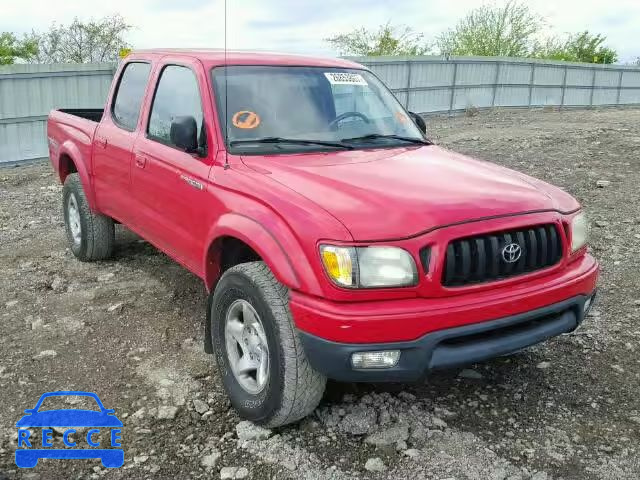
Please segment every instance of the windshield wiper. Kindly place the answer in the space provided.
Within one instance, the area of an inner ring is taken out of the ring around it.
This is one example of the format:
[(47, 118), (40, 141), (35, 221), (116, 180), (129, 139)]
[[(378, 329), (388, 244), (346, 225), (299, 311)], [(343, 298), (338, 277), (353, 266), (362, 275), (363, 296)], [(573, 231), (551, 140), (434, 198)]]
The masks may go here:
[(234, 140), (230, 142), (230, 146), (234, 146), (253, 143), (264, 144), (279, 144), (283, 143), (303, 145), (318, 145), (353, 150), (353, 146), (338, 142), (308, 139), (300, 139), (277, 137), (263, 137), (265, 138)]
[(364, 140), (377, 139), (394, 139), (399, 140), (425, 145), (432, 145), (429, 141), (421, 138), (409, 137), (399, 135), (391, 134), (385, 134), (374, 133), (357, 137), (340, 139), (343, 142), (360, 141)]

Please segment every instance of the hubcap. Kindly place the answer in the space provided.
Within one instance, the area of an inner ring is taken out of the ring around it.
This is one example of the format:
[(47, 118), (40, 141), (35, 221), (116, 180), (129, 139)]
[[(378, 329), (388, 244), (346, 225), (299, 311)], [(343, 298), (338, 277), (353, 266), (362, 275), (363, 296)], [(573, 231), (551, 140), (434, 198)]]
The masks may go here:
[(73, 242), (75, 245), (80, 244), (81, 240), (81, 229), (80, 214), (75, 194), (70, 194), (68, 199), (67, 212), (69, 226)]
[(225, 324), (225, 337), (227, 354), (231, 369), (240, 386), (249, 393), (256, 394), (262, 391), (268, 382), (269, 370), (269, 353), (266, 335), (260, 317), (250, 303), (245, 300), (239, 299), (232, 303), (227, 312)]

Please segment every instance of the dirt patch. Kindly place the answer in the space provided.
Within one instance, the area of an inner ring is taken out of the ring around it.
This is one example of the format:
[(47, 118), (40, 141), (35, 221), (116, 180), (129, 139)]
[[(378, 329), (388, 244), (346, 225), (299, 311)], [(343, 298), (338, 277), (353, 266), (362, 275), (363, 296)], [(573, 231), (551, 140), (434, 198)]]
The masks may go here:
[[(475, 117), (428, 118), (429, 134), (441, 145), (530, 174), (566, 189), (583, 203), (593, 223), (591, 248), (603, 265), (598, 302), (581, 330), (520, 353), (474, 366), (471, 370), (446, 372), (430, 377), (427, 383), (407, 385), (360, 385), (332, 383), (316, 413), (298, 424), (267, 433), (243, 430), (241, 441), (235, 428), (241, 421), (230, 407), (215, 373), (212, 359), (201, 351), (206, 293), (200, 281), (143, 241), (120, 227), (117, 232), (117, 251), (114, 260), (92, 264), (79, 263), (66, 247), (60, 204), (61, 190), (48, 165), (0, 169), (0, 478), (217, 478), (220, 471), (249, 478), (324, 478), (579, 479), (640, 479), (640, 187), (640, 110), (622, 110), (547, 112), (542, 111), (481, 113)], [(95, 391), (123, 422), (124, 468), (107, 470), (97, 461), (42, 460), (35, 469), (22, 471), (15, 468), (16, 422), (43, 392), (62, 389)]]

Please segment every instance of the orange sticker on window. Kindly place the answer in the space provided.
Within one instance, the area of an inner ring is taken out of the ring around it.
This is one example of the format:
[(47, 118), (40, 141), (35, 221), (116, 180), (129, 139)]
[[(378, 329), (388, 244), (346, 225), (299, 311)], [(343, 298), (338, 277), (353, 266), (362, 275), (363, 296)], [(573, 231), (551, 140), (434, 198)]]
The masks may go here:
[(257, 113), (250, 111), (239, 111), (233, 115), (232, 120), (233, 125), (237, 128), (244, 129), (253, 129), (257, 127), (260, 123), (260, 118)]
[(395, 114), (396, 119), (401, 123), (407, 123), (408, 119), (404, 113), (400, 111), (397, 111)]

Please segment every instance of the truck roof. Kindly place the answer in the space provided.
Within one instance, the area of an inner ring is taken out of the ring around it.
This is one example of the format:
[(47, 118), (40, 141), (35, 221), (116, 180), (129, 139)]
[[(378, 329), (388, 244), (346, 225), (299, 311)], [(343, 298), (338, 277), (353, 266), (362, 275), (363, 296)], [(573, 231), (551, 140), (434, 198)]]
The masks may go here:
[(197, 49), (159, 48), (155, 49), (135, 50), (129, 55), (133, 58), (143, 58), (151, 56), (181, 56), (195, 58), (203, 62), (206, 66), (233, 65), (275, 65), (310, 66), (352, 68), (366, 68), (361, 65), (351, 61), (337, 58), (308, 56), (288, 53), (242, 50), (227, 50), (226, 55), (224, 49)]

